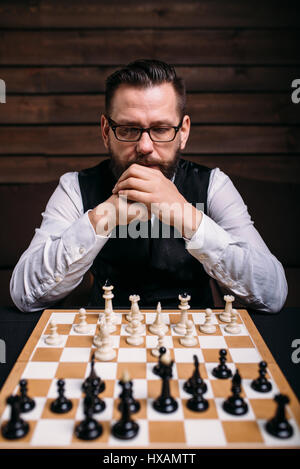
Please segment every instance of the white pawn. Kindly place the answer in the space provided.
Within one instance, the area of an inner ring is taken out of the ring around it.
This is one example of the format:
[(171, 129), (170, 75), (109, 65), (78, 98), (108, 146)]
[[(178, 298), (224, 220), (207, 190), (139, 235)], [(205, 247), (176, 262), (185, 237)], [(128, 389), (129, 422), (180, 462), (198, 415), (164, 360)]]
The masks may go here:
[(149, 327), (149, 331), (153, 334), (158, 335), (162, 332), (164, 332), (166, 334), (168, 330), (168, 326), (164, 323), (161, 310), (161, 304), (159, 301), (157, 307), (157, 312), (155, 320)]
[(79, 324), (75, 325), (74, 326), (75, 333), (76, 332), (80, 334), (87, 334), (91, 332), (91, 328), (86, 321), (86, 311), (84, 308), (80, 308), (79, 313)]
[(193, 336), (193, 322), (190, 320), (188, 320), (187, 323), (186, 333), (185, 336), (179, 339), (181, 345), (183, 345), (186, 347), (192, 347), (197, 345), (199, 343), (198, 342), (197, 338)]
[(131, 335), (130, 336), (126, 338), (126, 342), (131, 345), (136, 346), (137, 346), (141, 345), (144, 341), (144, 340), (139, 331), (140, 327), (140, 323), (139, 321), (134, 319), (134, 320), (131, 321), (132, 331)]
[(216, 327), (213, 323), (212, 325), (212, 315), (213, 313), (211, 309), (209, 308), (207, 308), (205, 312), (205, 320), (204, 324), (200, 325), (199, 330), (200, 328), (200, 331), (206, 334), (212, 334), (216, 332)]
[(219, 315), (220, 319), (224, 322), (226, 322), (230, 323), (231, 321), (232, 303), (234, 302), (235, 298), (234, 296), (230, 295), (226, 295), (224, 296), (224, 300), (226, 303), (224, 312)]
[(50, 323), (50, 333), (45, 339), (45, 343), (52, 346), (61, 345), (62, 341), (62, 337), (57, 333), (57, 325), (56, 321), (52, 320)]
[(231, 322), (224, 327), (224, 330), (228, 333), (234, 334), (238, 334), (241, 332), (241, 328), (237, 323), (237, 313), (236, 309), (233, 309), (231, 315)]
[(115, 358), (116, 354), (116, 352), (113, 348), (111, 344), (111, 339), (107, 325), (104, 322), (100, 329), (101, 344), (97, 349), (95, 353), (95, 358), (101, 361), (109, 361)]
[(165, 334), (163, 331), (159, 333), (157, 343), (157, 347), (151, 350), (151, 354), (156, 357), (159, 357), (160, 355), (159, 349), (162, 347), (165, 347), (166, 349), (166, 353), (168, 353), (169, 352), (166, 346), (165, 341)]

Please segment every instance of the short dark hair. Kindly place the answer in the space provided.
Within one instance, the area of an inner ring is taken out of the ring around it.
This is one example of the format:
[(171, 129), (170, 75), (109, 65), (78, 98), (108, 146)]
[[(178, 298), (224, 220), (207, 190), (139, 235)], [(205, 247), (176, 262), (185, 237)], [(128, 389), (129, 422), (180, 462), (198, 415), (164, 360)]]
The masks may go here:
[(111, 111), (111, 105), (112, 99), (117, 88), (122, 84), (127, 84), (136, 87), (145, 88), (166, 83), (171, 83), (177, 96), (178, 106), (178, 111), (181, 119), (184, 116), (186, 104), (186, 96), (185, 85), (183, 79), (177, 76), (174, 67), (162, 61), (149, 59), (139, 59), (116, 71), (106, 78), (105, 100), (106, 114), (109, 115)]

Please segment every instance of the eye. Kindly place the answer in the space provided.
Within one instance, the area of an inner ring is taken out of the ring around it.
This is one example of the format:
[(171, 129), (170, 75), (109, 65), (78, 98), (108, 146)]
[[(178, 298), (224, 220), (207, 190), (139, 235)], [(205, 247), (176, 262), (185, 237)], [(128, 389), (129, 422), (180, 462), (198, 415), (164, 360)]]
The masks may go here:
[(119, 127), (118, 128), (118, 134), (121, 136), (133, 136), (138, 134), (139, 133), (139, 129), (134, 127), (121, 126)]
[(154, 127), (151, 129), (154, 133), (159, 134), (164, 134), (169, 132), (170, 131), (170, 127)]

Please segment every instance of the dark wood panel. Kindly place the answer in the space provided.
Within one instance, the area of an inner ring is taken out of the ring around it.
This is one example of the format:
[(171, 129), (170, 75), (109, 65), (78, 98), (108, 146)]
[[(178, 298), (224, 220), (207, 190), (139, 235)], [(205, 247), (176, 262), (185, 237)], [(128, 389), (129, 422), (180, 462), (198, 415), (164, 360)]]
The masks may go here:
[[(283, 94), (252, 94), (214, 93), (188, 94), (187, 99), (187, 111), (194, 123), (260, 123), (281, 124), (300, 123), (300, 113), (296, 105), (292, 103), (290, 92)], [(104, 112), (104, 95), (61, 95), (16, 97), (12, 96), (8, 98), (5, 107), (0, 108), (0, 123), (4, 124), (65, 123), (88, 123), (99, 122), (101, 113)]]
[(141, 2), (137, 0), (131, 0), (124, 2), (117, 0), (90, 0), (86, 2), (79, 0), (68, 1), (50, 0), (41, 0), (37, 2), (2, 0), (0, 6), (0, 26), (8, 28), (57, 28), (64, 27), (68, 28), (99, 27), (103, 28), (120, 27), (173, 27), (175, 23), (177, 27), (229, 27), (233, 26), (248, 27), (268, 27), (279, 26), (284, 27), (297, 26), (297, 16), (294, 9), (298, 5), (293, 1), (287, 3), (270, 0), (254, 0), (250, 2), (242, 2), (238, 0), (229, 0), (225, 2), (221, 0), (184, 0), (148, 0)]
[[(227, 156), (217, 155), (208, 155), (194, 156), (184, 155), (185, 159), (191, 160), (212, 168), (219, 167), (227, 174), (255, 180), (291, 183), (300, 183), (300, 156), (275, 156), (259, 155), (251, 156), (243, 155)], [(61, 175), (67, 172), (74, 171), (78, 171), (85, 168), (94, 166), (108, 157), (107, 156), (75, 156), (69, 157), (59, 156), (55, 157), (47, 156), (2, 156), (0, 159), (0, 183), (42, 183), (58, 180)]]
[[(139, 57), (152, 57), (176, 64), (251, 64), (255, 65), (272, 64), (299, 64), (299, 50), (300, 36), (298, 30), (229, 30), (225, 29), (215, 30), (144, 30), (138, 31), (128, 30), (113, 32), (91, 30), (79, 31), (2, 31), (0, 35), (0, 56), (3, 65), (102, 65), (111, 65), (126, 63)], [(116, 48), (116, 39), (118, 44)]]
[[(193, 127), (185, 153), (206, 154), (231, 154), (256, 153), (261, 154), (266, 153), (300, 153), (300, 137), (299, 126), (290, 127), (256, 126), (212, 126), (200, 125)], [(72, 155), (84, 154), (97, 155), (106, 153), (100, 134), (100, 128), (96, 125), (84, 125), (68, 126), (63, 125), (59, 126), (0, 126), (1, 154), (34, 154), (57, 155), (67, 154)]]
[[(232, 92), (241, 91), (276, 91), (287, 92), (290, 88), (293, 80), (300, 75), (300, 66), (290, 66), (271, 67), (225, 66), (193, 66), (189, 67), (181, 66), (176, 66), (177, 74), (185, 79), (187, 91), (222, 91)], [(8, 96), (13, 93), (29, 94), (40, 93), (100, 93), (105, 91), (105, 78), (115, 71), (116, 67), (97, 66), (79, 67), (28, 67), (22, 68), (8, 67), (0, 67), (0, 76), (6, 83)]]

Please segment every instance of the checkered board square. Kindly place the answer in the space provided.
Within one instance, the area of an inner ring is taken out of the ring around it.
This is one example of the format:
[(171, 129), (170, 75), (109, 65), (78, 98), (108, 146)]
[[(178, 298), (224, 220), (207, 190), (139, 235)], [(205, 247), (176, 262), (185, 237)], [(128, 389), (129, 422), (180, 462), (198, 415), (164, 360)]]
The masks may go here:
[[(73, 327), (79, 322), (78, 311), (45, 310), (0, 393), (0, 426), (9, 419), (10, 410), (6, 403), (7, 395), (19, 393), (19, 380), (25, 378), (28, 382), (28, 393), (36, 402), (35, 409), (21, 416), (30, 423), (30, 431), (23, 439), (10, 441), (0, 436), (0, 448), (190, 448), (300, 448), (300, 407), (298, 401), (263, 340), (255, 327), (246, 310), (238, 310), (238, 321), (242, 331), (236, 335), (229, 334), (224, 329), (226, 324), (219, 317), (220, 310), (213, 310), (213, 322), (216, 326), (216, 332), (210, 335), (202, 333), (199, 327), (205, 320), (204, 310), (190, 310), (189, 318), (193, 320), (197, 344), (192, 348), (182, 346), (174, 328), (180, 317), (180, 312), (173, 310), (163, 311), (163, 318), (169, 329), (166, 335), (166, 344), (174, 361), (173, 376), (170, 382), (171, 395), (178, 401), (178, 410), (171, 414), (158, 413), (153, 407), (153, 401), (160, 395), (162, 380), (151, 371), (158, 360), (151, 354), (151, 349), (157, 346), (157, 337), (149, 332), (149, 325), (155, 320), (155, 312), (143, 310), (145, 329), (142, 344), (134, 348), (126, 342), (127, 311), (116, 310), (116, 331), (112, 334), (116, 357), (110, 362), (95, 361), (95, 371), (106, 383), (105, 391), (100, 395), (106, 405), (104, 412), (93, 416), (103, 425), (103, 433), (98, 439), (88, 442), (77, 439), (74, 433), (75, 426), (83, 419), (83, 395), (81, 385), (90, 372), (90, 361), (95, 348), (93, 341), (94, 335), (98, 332), (103, 310), (87, 311), (87, 321), (91, 327), (88, 334), (78, 334)], [(141, 405), (140, 411), (131, 417), (139, 423), (139, 433), (134, 439), (127, 441), (118, 440), (112, 435), (111, 427), (120, 417), (118, 406), (121, 389), (118, 381), (126, 369), (129, 373), (133, 382), (134, 395)], [(222, 347), (227, 350), (227, 365), (233, 372), (238, 369), (242, 378), (242, 395), (249, 407), (247, 414), (239, 417), (230, 415), (223, 410), (222, 404), (231, 393), (231, 379), (219, 380), (212, 375), (213, 368), (219, 364), (219, 351)], [(200, 365), (200, 372), (207, 385), (205, 396), (209, 403), (208, 409), (201, 413), (188, 410), (187, 401), (191, 396), (184, 391), (183, 384), (193, 373), (193, 355), (197, 355)], [(290, 400), (287, 410), (287, 417), (294, 430), (293, 436), (286, 440), (277, 439), (266, 432), (264, 423), (274, 416), (276, 408), (274, 396), (279, 393), (287, 394)], [(50, 404), (57, 396), (57, 379), (64, 379), (66, 395), (73, 403), (72, 410), (65, 414), (53, 414), (50, 409)], [(258, 377), (258, 363), (263, 360), (268, 363), (267, 378), (272, 382), (272, 390), (267, 393), (258, 393), (251, 388), (251, 381)], [(60, 346), (49, 346), (44, 342), (50, 331), (50, 323), (54, 318), (63, 341)]]

